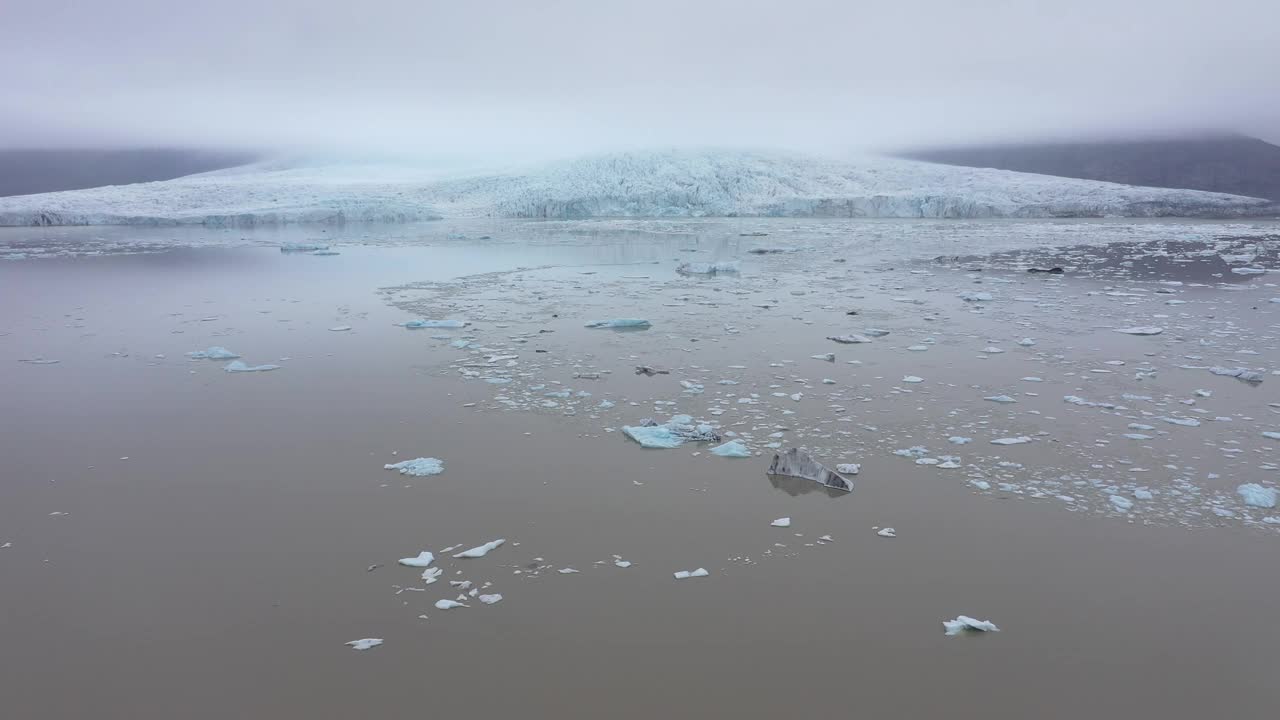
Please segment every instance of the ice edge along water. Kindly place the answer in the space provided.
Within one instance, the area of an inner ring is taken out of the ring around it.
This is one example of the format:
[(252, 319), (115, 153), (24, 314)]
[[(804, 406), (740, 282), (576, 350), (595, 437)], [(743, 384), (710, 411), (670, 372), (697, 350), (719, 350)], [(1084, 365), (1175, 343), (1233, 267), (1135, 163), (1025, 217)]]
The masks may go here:
[(1200, 191), (1143, 187), (998, 170), (941, 165), (883, 157), (840, 160), (773, 151), (675, 150), (597, 155), (506, 172), (445, 177), (431, 170), (399, 166), (316, 164), (292, 166), (269, 162), (156, 182), (0, 198), (0, 226), (91, 225), (176, 225), (243, 226), (294, 223), (407, 222), (444, 218), (739, 217), (946, 218), (1257, 215), (1275, 211), (1275, 204), (1263, 199)]

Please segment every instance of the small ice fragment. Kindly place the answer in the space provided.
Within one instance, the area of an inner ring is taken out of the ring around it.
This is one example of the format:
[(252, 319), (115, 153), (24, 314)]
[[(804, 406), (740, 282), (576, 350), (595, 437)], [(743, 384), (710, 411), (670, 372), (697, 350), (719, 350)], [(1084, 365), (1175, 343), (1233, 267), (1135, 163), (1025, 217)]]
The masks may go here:
[(982, 621), (963, 615), (961, 615), (953, 620), (943, 622), (946, 635), (951, 636), (962, 634), (968, 631), (985, 632), (998, 632), (999, 628), (990, 621)]
[(1009, 395), (998, 395), (994, 396), (989, 396), (984, 398), (984, 400), (999, 403), (1015, 403), (1018, 401)]
[(422, 457), (391, 464), (385, 464), (383, 469), (392, 470), (397, 470), (400, 474), (408, 476), (419, 477), (438, 475), (443, 472), (443, 462), (437, 458)]
[(342, 325), (329, 328), (329, 331), (334, 332), (342, 332), (349, 331), (353, 328), (348, 325)]
[(981, 292), (965, 292), (959, 294), (958, 297), (962, 300), (968, 302), (987, 302), (993, 300), (993, 296), (991, 293)]
[(225, 360), (232, 360), (240, 358), (242, 356), (235, 353), (222, 346), (212, 346), (204, 350), (194, 351), (186, 353), (189, 358), (196, 359)]
[(961, 436), (952, 436), (948, 438), (949, 442), (953, 444), (962, 445), (967, 444), (972, 442), (972, 438)]
[(418, 556), (410, 558), (403, 558), (398, 560), (398, 564), (410, 567), (423, 568), (427, 568), (434, 562), (435, 558), (434, 554), (429, 551), (422, 551)]
[(1247, 483), (1238, 486), (1237, 491), (1246, 505), (1267, 509), (1276, 507), (1278, 493), (1275, 488), (1268, 488), (1256, 483)]
[(880, 529), (877, 533), (878, 536), (888, 538), (896, 538), (896, 530), (891, 527), (887, 527)]
[(743, 458), (750, 457), (750, 451), (742, 440), (735, 439), (718, 446), (710, 449), (710, 452), (718, 456), (730, 458)]
[(710, 573), (704, 568), (697, 568), (696, 570), (690, 571), (678, 571), (673, 574), (676, 579), (684, 579), (698, 577), (707, 577)]
[(847, 335), (832, 336), (828, 336), (827, 339), (843, 344), (854, 344), (869, 343), (873, 341), (864, 335), (854, 334), (845, 334)]
[(494, 593), (496, 594), (482, 594), (477, 597), (483, 604), (490, 605), (500, 602), (503, 598), (503, 595)]
[(1242, 367), (1232, 368), (1228, 368), (1219, 366), (1209, 367), (1209, 371), (1215, 375), (1233, 377), (1248, 383), (1255, 384), (1261, 383), (1264, 378), (1263, 374), (1258, 372), (1252, 371)]
[(812, 355), (811, 358), (831, 362), (835, 362), (835, 357), (834, 353), (827, 353), (821, 354)]
[(857, 475), (860, 470), (860, 464), (853, 463), (836, 464), (836, 472), (843, 475)]
[(617, 318), (615, 319), (595, 321), (586, 324), (585, 327), (590, 328), (605, 328), (622, 329), (626, 328), (643, 329), (651, 327), (651, 323), (647, 319), (627, 318)]
[(1109, 496), (1109, 500), (1116, 509), (1125, 513), (1133, 508), (1133, 501), (1120, 495), (1113, 494)]
[(478, 558), (483, 557), (493, 550), (501, 546), (505, 543), (505, 539), (498, 539), (453, 555), (454, 558)]
[(918, 376), (909, 375), (902, 378), (902, 382), (915, 384), (916, 383), (922, 383), (924, 379)]
[(775, 520), (771, 522), (771, 526), (777, 527), (786, 528), (791, 526), (791, 517), (782, 517)]
[(565, 567), (567, 568), (561, 568), (556, 571), (560, 574), (576, 574), (581, 572), (573, 568)]
[(614, 563), (616, 567), (623, 568), (623, 569), (628, 568), (633, 564), (629, 561), (623, 560), (616, 560)]
[(438, 580), (443, 573), (443, 568), (433, 567), (431, 568), (427, 568), (422, 574), (421, 579), (427, 584), (432, 584), (438, 581)]
[(1127, 328), (1119, 328), (1115, 329), (1116, 332), (1133, 335), (1139, 335), (1144, 336), (1157, 335), (1162, 333), (1164, 329), (1157, 326), (1136, 326)]
[(435, 608), (442, 610), (448, 610), (460, 607), (469, 607), (469, 606), (453, 600), (441, 599), (435, 603)]
[(384, 640), (377, 638), (365, 638), (353, 641), (350, 641), (344, 644), (352, 647), (355, 650), (363, 651), (368, 650), (383, 644)]
[(1018, 341), (1019, 346), (1030, 347), (1036, 345), (1036, 341), (1032, 338), (1026, 337)]
[(224, 371), (231, 373), (264, 372), (280, 369), (281, 365), (269, 364), (250, 366), (240, 360), (234, 360), (223, 367)]

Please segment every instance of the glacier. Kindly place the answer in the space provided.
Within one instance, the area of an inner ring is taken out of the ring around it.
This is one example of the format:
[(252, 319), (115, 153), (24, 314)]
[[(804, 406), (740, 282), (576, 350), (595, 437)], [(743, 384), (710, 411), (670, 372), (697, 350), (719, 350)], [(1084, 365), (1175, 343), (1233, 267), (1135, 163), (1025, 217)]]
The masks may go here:
[(774, 151), (670, 150), (597, 155), (501, 172), (445, 173), (428, 168), (362, 164), (266, 162), (157, 182), (0, 198), (0, 226), (96, 225), (198, 225), (230, 227), (300, 223), (412, 222), (445, 218), (748, 217), (930, 218), (995, 218), (1209, 216), (1220, 217), (1257, 216), (1278, 211), (1269, 200), (1201, 191), (1142, 187), (981, 168), (958, 167), (885, 157), (834, 159)]

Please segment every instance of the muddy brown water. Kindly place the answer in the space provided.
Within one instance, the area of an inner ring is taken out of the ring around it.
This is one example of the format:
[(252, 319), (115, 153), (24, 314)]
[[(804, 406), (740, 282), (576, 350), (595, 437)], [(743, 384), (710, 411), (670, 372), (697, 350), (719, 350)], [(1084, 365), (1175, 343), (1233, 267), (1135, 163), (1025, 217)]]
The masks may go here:
[[(646, 451), (600, 429), (621, 422), (484, 410), (495, 388), (443, 376), (424, 336), (392, 325), (407, 318), (374, 290), (414, 280), (566, 260), (561, 250), (496, 249), (445, 261), (439, 248), (367, 248), (332, 258), (290, 258), (260, 248), (0, 263), (0, 541), (14, 544), (0, 552), (0, 708), (11, 718), (336, 718), (411, 714), (541, 718), (868, 717), (901, 718), (1263, 717), (1280, 709), (1280, 554), (1276, 535), (1233, 526), (1189, 529), (1079, 513), (972, 491), (898, 458), (868, 455), (853, 493), (835, 498), (771, 485), (765, 459), (730, 460), (691, 456), (691, 450)], [(443, 582), (399, 594), (394, 586), (424, 587), (396, 558), (503, 537), (508, 543), (481, 560), (442, 559)], [(189, 362), (182, 353), (216, 344), (285, 368), (272, 373), (228, 375), (217, 362)], [(492, 583), (503, 602), (440, 612), (450, 578)], [(443, 457), (447, 470), (438, 477), (405, 478), (381, 465), (420, 455)], [(1002, 633), (946, 638), (939, 623), (960, 614), (993, 620)], [(624, 388), (652, 379), (625, 377), (628, 335), (601, 340)], [(910, 426), (916, 403), (890, 405), (889, 422)], [(342, 644), (363, 637), (385, 638), (386, 645), (360, 653)], [(674, 581), (672, 571), (706, 567), (711, 577)], [(944, 373), (959, 356), (939, 355), (933, 372)], [(1033, 464), (1048, 448), (1028, 447), (1019, 458)], [(892, 541), (874, 534), (883, 525), (898, 529)], [(60, 361), (50, 366), (19, 362), (38, 356)], [(794, 518), (787, 530), (768, 524), (782, 515)], [(626, 570), (611, 565), (614, 553), (634, 563)]]

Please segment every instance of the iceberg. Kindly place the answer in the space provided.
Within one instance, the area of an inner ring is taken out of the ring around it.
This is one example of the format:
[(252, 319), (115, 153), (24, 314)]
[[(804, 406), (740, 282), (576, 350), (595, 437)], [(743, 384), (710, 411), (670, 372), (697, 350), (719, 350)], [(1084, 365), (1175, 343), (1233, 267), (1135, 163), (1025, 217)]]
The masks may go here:
[(1274, 488), (1268, 488), (1256, 483), (1247, 483), (1238, 486), (1237, 491), (1245, 505), (1267, 509), (1277, 507), (1278, 491)]
[(234, 360), (223, 367), (224, 371), (231, 373), (263, 372), (276, 370), (281, 368), (281, 365), (269, 364), (250, 366), (239, 360)]
[(993, 623), (989, 621), (977, 620), (967, 616), (961, 615), (953, 620), (943, 622), (945, 633), (948, 636), (958, 635), (967, 632), (998, 632), (999, 628)]
[(187, 357), (194, 359), (229, 360), (237, 359), (242, 356), (235, 353), (224, 347), (218, 346), (212, 346), (204, 350), (193, 351), (186, 353)]
[(1231, 368), (1217, 366), (1208, 368), (1210, 372), (1216, 375), (1236, 378), (1244, 382), (1252, 384), (1258, 384), (1264, 381), (1264, 374), (1241, 367)]
[(735, 261), (724, 261), (711, 263), (701, 262), (687, 262), (679, 264), (676, 269), (676, 273), (691, 275), (702, 275), (735, 274), (740, 271), (739, 263)]
[(457, 320), (439, 320), (415, 319), (398, 324), (408, 329), (416, 329), (439, 328), (452, 329), (465, 328), (470, 322)]
[(483, 557), (493, 550), (497, 549), (505, 543), (505, 539), (498, 539), (453, 555), (454, 558), (466, 558), (470, 559)]
[(425, 457), (420, 457), (392, 464), (385, 464), (384, 469), (397, 471), (403, 475), (418, 477), (437, 475), (443, 473), (443, 462), (437, 458)]
[(849, 480), (819, 463), (806, 453), (798, 448), (792, 448), (782, 453), (775, 454), (766, 474), (794, 477), (813, 481), (817, 483), (836, 490), (851, 491), (853, 486)]
[(618, 318), (616, 319), (604, 320), (587, 323), (584, 327), (591, 328), (630, 329), (647, 329), (651, 327), (650, 321), (644, 319), (628, 318)]
[(408, 567), (421, 568), (427, 568), (434, 562), (435, 558), (434, 554), (429, 551), (422, 551), (416, 557), (408, 558), (403, 558), (398, 560), (398, 564)]
[(280, 247), (280, 253), (311, 253), (328, 250), (330, 245), (308, 242), (284, 242)]
[(350, 641), (344, 644), (352, 647), (354, 650), (365, 651), (381, 645), (384, 643), (384, 639), (374, 638), (364, 638), (358, 640)]
[(745, 458), (750, 457), (751, 453), (743, 441), (738, 439), (734, 439), (719, 446), (710, 449), (710, 452), (718, 456), (732, 458)]
[(687, 441), (702, 442), (719, 442), (721, 438), (710, 424), (695, 424), (689, 415), (678, 415), (672, 417), (667, 423), (659, 424), (650, 419), (645, 419), (637, 426), (624, 426), (622, 430), (624, 434), (645, 448), (658, 449), (674, 449)]

